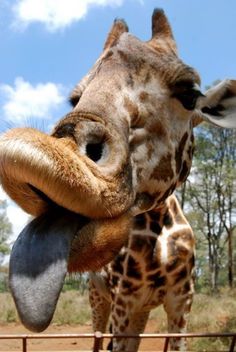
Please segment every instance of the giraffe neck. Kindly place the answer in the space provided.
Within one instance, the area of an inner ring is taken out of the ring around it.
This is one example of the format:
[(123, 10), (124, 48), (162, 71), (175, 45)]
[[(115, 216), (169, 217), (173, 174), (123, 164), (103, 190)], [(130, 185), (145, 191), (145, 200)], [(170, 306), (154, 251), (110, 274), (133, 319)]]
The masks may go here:
[[(94, 309), (94, 315), (95, 329), (102, 328), (100, 319), (98, 323), (98, 311), (100, 316), (111, 313), (112, 328), (114, 333), (140, 333), (144, 330), (150, 310), (162, 304), (167, 314), (169, 332), (185, 332), (187, 316), (190, 310), (193, 293), (194, 255), (194, 236), (190, 226), (184, 216), (175, 196), (170, 196), (161, 206), (145, 213), (137, 215), (134, 219), (133, 228), (127, 244), (122, 249), (119, 254), (105, 269), (99, 280), (93, 279), (93, 290), (89, 292), (91, 299), (95, 291), (100, 293), (100, 306)], [(114, 351), (137, 351), (139, 343), (138, 339), (120, 340), (114, 339)], [(180, 350), (184, 345), (184, 340), (171, 340), (171, 347), (175, 350)], [(95, 301), (91, 301), (92, 306), (95, 306)], [(107, 322), (104, 320), (104, 327)]]

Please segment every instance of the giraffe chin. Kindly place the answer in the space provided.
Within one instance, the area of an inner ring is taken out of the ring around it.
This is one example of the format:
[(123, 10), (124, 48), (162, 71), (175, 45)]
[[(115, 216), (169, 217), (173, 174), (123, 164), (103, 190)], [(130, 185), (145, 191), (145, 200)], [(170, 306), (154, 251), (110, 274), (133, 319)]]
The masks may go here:
[(25, 327), (34, 332), (40, 332), (46, 329), (51, 322), (64, 281), (66, 275), (68, 271), (77, 271), (82, 272), (86, 270), (96, 270), (107, 264), (120, 249), (127, 239), (130, 226), (131, 216), (127, 213), (117, 218), (104, 220), (91, 220), (83, 216), (73, 213), (61, 208), (52, 209), (31, 221), (23, 230), (20, 234), (13, 247), (10, 259), (9, 282), (12, 293), (17, 309), (20, 318)]

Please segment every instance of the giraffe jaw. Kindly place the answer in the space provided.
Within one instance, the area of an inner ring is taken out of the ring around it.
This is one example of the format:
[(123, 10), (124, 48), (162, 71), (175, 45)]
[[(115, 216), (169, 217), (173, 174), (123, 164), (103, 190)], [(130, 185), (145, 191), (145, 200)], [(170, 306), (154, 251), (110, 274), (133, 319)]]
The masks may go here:
[(46, 329), (51, 322), (64, 281), (67, 271), (81, 271), (97, 270), (102, 266), (108, 263), (119, 250), (128, 236), (130, 225), (130, 216), (128, 213), (117, 218), (105, 220), (92, 220), (74, 213), (61, 209), (57, 209), (57, 216), (52, 209), (31, 221), (23, 230), (16, 241), (13, 247), (10, 260), (9, 281), (10, 287), (17, 309), (20, 318), (25, 327), (34, 332), (40, 332)]

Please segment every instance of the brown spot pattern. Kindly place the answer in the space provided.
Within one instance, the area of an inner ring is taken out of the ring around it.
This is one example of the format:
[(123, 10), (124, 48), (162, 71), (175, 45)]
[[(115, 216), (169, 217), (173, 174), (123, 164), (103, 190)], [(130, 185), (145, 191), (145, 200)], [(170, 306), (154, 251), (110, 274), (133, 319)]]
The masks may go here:
[(139, 96), (140, 102), (143, 103), (147, 101), (149, 97), (149, 94), (147, 92), (143, 91), (139, 94)]
[(123, 52), (125, 51), (120, 50), (116, 51), (119, 53), (120, 57), (124, 62), (128, 62), (129, 64), (129, 58), (127, 54), (128, 53)]
[(174, 174), (172, 168), (171, 161), (172, 157), (170, 153), (166, 154), (168, 155), (162, 157), (160, 160), (159, 164), (155, 167), (151, 176), (153, 179), (166, 181), (173, 178), (174, 176)]
[(166, 265), (166, 270), (168, 273), (175, 270), (176, 269), (177, 269), (182, 262), (182, 260), (178, 257), (174, 257), (176, 258), (169, 259), (168, 263)]
[(169, 211), (168, 210), (164, 216), (163, 221), (163, 225), (167, 227), (165, 228), (171, 228), (173, 225), (173, 220), (171, 215)]
[(189, 165), (185, 160), (182, 165), (182, 167), (179, 177), (179, 182), (181, 182), (181, 183), (185, 181), (186, 181), (186, 180), (188, 176), (190, 171), (190, 166), (192, 165)]
[(125, 97), (124, 100), (124, 106), (126, 110), (127, 110), (132, 121), (132, 125), (136, 125), (138, 123), (139, 119), (139, 111), (138, 106), (127, 97)]
[(182, 164), (183, 152), (188, 138), (188, 134), (186, 131), (182, 138), (176, 151), (175, 157), (176, 165), (176, 173), (178, 174), (180, 172)]
[(149, 125), (151, 126), (148, 126), (148, 132), (151, 133), (155, 134), (156, 137), (161, 138), (165, 138), (167, 135), (167, 131), (164, 125), (161, 121), (154, 117), (155, 121), (156, 122)]

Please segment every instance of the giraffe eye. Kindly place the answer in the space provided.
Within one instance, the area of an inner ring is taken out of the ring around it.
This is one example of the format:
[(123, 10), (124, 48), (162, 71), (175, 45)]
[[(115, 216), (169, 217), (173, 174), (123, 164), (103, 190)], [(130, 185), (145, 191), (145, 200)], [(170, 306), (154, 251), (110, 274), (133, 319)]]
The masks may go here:
[(203, 96), (198, 85), (195, 83), (191, 81), (180, 81), (182, 82), (177, 82), (174, 87), (174, 92), (172, 96), (180, 101), (184, 108), (190, 111), (195, 109), (197, 101), (199, 97)]
[(202, 95), (198, 93), (201, 93), (194, 90), (190, 90), (178, 95), (176, 95), (176, 98), (180, 101), (184, 108), (190, 111), (195, 109), (198, 98)]
[(77, 105), (80, 99), (80, 96), (78, 95), (71, 95), (69, 99), (69, 101), (73, 108)]
[(78, 85), (77, 85), (70, 95), (69, 100), (69, 101), (73, 108), (77, 105), (82, 95), (82, 90), (80, 86)]

